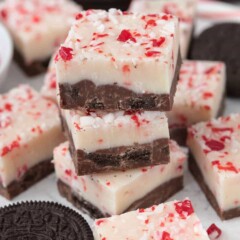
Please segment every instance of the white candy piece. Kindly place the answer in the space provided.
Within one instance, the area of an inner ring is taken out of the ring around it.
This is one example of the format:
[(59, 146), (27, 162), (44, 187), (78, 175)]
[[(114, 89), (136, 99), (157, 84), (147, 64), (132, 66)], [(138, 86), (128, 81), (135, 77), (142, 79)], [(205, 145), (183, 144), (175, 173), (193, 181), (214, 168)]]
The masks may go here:
[(174, 201), (158, 205), (159, 206), (153, 206), (147, 209), (141, 209), (123, 214), (119, 216), (115, 216), (108, 218), (95, 220), (94, 227), (95, 240), (168, 240), (210, 240), (199, 219), (195, 213), (190, 200), (186, 199), (182, 201)]
[(33, 89), (26, 85), (22, 85), (4, 94), (0, 95), (0, 184), (5, 188), (13, 182), (18, 180), (32, 167), (43, 161), (50, 160), (53, 154), (53, 149), (63, 141), (63, 138), (57, 106), (51, 101), (44, 99)]
[(130, 6), (129, 10), (133, 12), (148, 13), (157, 13), (162, 12), (174, 15), (179, 18), (180, 38), (180, 46), (182, 58), (186, 59), (192, 34), (196, 12), (196, 6), (197, 0), (133, 0)]
[(86, 176), (76, 176), (74, 165), (69, 152), (69, 143), (65, 142), (55, 149), (54, 154), (54, 162), (57, 178), (71, 188), (73, 193), (80, 198), (82, 198), (100, 210), (105, 215), (111, 215), (120, 214), (127, 210), (131, 204), (145, 196), (156, 188), (176, 178), (183, 176), (183, 165), (186, 160), (186, 155), (175, 142), (171, 141), (170, 144), (170, 163), (166, 165), (153, 166), (135, 169), (134, 170), (110, 172), (110, 173), (97, 174)]
[(224, 98), (226, 83), (226, 69), (225, 64), (221, 62), (207, 61), (184, 61), (181, 67), (179, 80), (175, 97), (172, 111), (168, 112), (167, 114), (169, 121), (170, 128), (178, 127), (186, 127), (193, 124), (203, 121), (207, 121), (213, 118), (217, 117), (222, 107), (221, 105)]
[(219, 119), (197, 124), (189, 128), (188, 139), (188, 145), (201, 172), (204, 178), (205, 183), (208, 187), (216, 199), (221, 212), (227, 211), (236, 208), (240, 207), (240, 184), (239, 186), (240, 178), (240, 114), (235, 114), (228, 116), (219, 118)]
[(73, 84), (86, 80), (92, 81), (96, 86), (107, 85), (114, 85), (128, 89), (136, 93), (169, 94), (174, 76), (179, 52), (178, 19), (170, 15), (162, 14), (153, 15), (125, 13), (115, 9), (110, 9), (109, 12), (101, 10), (88, 10), (78, 15), (78, 19), (72, 27), (66, 40), (61, 46), (56, 62), (57, 77), (58, 83), (62, 84), (66, 83)]
[(71, 1), (65, 0), (7, 0), (0, 4), (0, 19), (6, 26), (12, 35), (16, 48), (24, 59), (26, 63), (31, 63), (34, 61), (42, 61), (50, 58), (54, 51), (65, 39), (72, 23), (73, 23), (78, 12), (81, 11), (81, 7)]

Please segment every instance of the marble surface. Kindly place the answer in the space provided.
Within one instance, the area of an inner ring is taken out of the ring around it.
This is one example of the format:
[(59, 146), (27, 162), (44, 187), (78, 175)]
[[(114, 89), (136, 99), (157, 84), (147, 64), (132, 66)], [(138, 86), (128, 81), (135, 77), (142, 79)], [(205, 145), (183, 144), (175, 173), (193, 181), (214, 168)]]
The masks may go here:
[[(240, 218), (235, 219), (226, 221), (221, 221), (209, 204), (204, 195), (186, 168), (185, 173), (185, 186), (183, 190), (170, 199), (171, 200), (175, 199), (180, 200), (189, 197), (192, 201), (196, 211), (204, 226), (206, 228), (213, 223), (220, 227), (223, 231), (223, 235), (221, 240), (240, 240)], [(72, 207), (66, 200), (60, 197), (57, 190), (56, 183), (56, 179), (54, 173), (47, 178), (32, 187), (27, 191), (22, 194), (10, 202), (1, 197), (0, 198), (0, 207), (13, 203), (21, 201), (41, 200), (44, 201), (53, 201), (61, 203), (67, 206)], [(39, 89), (43, 83), (43, 75), (30, 79), (25, 77), (18, 67), (13, 63), (10, 68), (9, 74), (7, 79), (4, 84), (0, 86), (0, 93), (5, 92), (11, 88), (21, 83), (27, 83), (33, 86), (34, 88)], [(240, 112), (240, 100), (234, 99), (227, 99), (226, 105), (226, 109), (225, 114), (236, 112)], [(198, 20), (196, 29), (197, 33), (203, 29), (202, 22)], [(92, 220), (88, 216), (84, 215), (89, 223), (92, 224)]]

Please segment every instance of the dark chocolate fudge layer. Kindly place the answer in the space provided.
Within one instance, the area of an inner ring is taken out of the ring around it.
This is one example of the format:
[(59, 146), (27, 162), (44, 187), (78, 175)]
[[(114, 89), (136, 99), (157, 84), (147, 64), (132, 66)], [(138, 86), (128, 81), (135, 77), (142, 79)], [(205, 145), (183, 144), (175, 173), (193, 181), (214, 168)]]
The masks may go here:
[(75, 84), (71, 85), (67, 83), (59, 84), (60, 104), (61, 108), (66, 109), (86, 109), (93, 110), (116, 111), (123, 110), (127, 111), (136, 110), (163, 111), (167, 111), (171, 110), (176, 89), (177, 82), (179, 77), (179, 73), (181, 65), (181, 58), (179, 53), (178, 61), (172, 85), (170, 94), (138, 94), (134, 92), (123, 87), (120, 87), (116, 85), (109, 85), (97, 86), (90, 80), (83, 80)]
[(52, 173), (54, 169), (53, 165), (50, 160), (46, 160), (46, 161), (40, 163), (30, 169), (17, 181), (12, 182), (9, 186), (5, 188), (0, 184), (0, 195), (10, 200), (12, 199), (32, 186), (39, 181), (47, 176), (51, 173)]
[(222, 220), (226, 220), (234, 218), (240, 216), (240, 207), (226, 211), (221, 211), (220, 207), (219, 206), (215, 197), (207, 185), (204, 180), (204, 178), (192, 154), (190, 154), (189, 161), (189, 169), (192, 174), (204, 193), (206, 197), (214, 209)]
[[(141, 199), (138, 200), (129, 206), (124, 212), (135, 210), (139, 208), (145, 208), (149, 207), (153, 205), (157, 205), (165, 201), (183, 188), (183, 177), (178, 177), (167, 182), (156, 188)], [(109, 217), (109, 214), (103, 213), (97, 208), (93, 205), (74, 193), (69, 186), (68, 186), (60, 180), (58, 180), (58, 189), (61, 195), (64, 197), (76, 207), (82, 211), (86, 213), (93, 218), (96, 218)]]

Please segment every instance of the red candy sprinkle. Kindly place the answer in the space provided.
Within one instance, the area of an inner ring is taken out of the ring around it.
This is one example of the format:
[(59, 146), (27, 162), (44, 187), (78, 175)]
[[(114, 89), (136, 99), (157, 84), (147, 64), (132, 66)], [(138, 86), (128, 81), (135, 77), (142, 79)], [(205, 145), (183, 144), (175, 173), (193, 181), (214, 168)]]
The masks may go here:
[(66, 175), (70, 177), (72, 175), (72, 171), (70, 169), (66, 169), (65, 172)]
[(12, 111), (12, 104), (8, 103), (6, 103), (4, 107), (5, 109), (6, 110), (10, 112)]
[(56, 89), (57, 85), (56, 84), (56, 80), (55, 79), (50, 82), (50, 86), (48, 86), (52, 89)]
[(185, 215), (189, 216), (194, 213), (194, 210), (190, 201), (188, 200), (183, 200), (185, 201), (175, 203), (174, 206), (175, 204), (175, 209), (178, 214), (183, 218), (185, 218)]
[(153, 44), (153, 47), (160, 47), (165, 41), (166, 40), (165, 37), (160, 37), (159, 40), (155, 39), (151, 42), (153, 42), (152, 46)]
[(208, 99), (213, 97), (213, 94), (210, 92), (205, 92), (204, 94), (203, 92), (203, 97), (204, 99)]
[(212, 139), (213, 140), (206, 140), (205, 144), (213, 151), (220, 151), (224, 149), (225, 147), (225, 145), (223, 143)]
[(141, 125), (137, 115), (133, 115), (131, 118), (135, 123), (137, 127), (141, 127), (139, 126)]
[(148, 57), (153, 57), (160, 56), (161, 53), (157, 51), (149, 51), (144, 54)]
[(149, 27), (147, 26), (154, 26), (152, 27), (157, 26), (156, 21), (152, 19), (150, 20), (148, 20), (146, 25), (145, 28), (145, 29)]
[(122, 68), (123, 73), (127, 73), (130, 72), (130, 68), (129, 65), (124, 65)]
[(1, 18), (4, 20), (8, 19), (7, 18), (7, 11), (4, 9), (3, 8), (0, 12)]
[(122, 30), (122, 31), (118, 37), (117, 40), (123, 42), (127, 42), (129, 40), (135, 42), (136, 42), (136, 40), (132, 35), (129, 30)]
[(78, 20), (82, 18), (84, 16), (80, 13), (76, 15), (76, 20)]
[(100, 220), (102, 219), (96, 221), (96, 225), (100, 226), (101, 224), (105, 222), (105, 220)]
[(221, 229), (220, 229), (214, 224), (212, 224), (207, 230), (208, 235), (213, 238), (212, 239), (212, 240), (217, 239), (222, 235), (222, 233)]
[(162, 235), (162, 236), (161, 240), (173, 240), (168, 232), (164, 231)]
[(70, 61), (72, 59), (73, 55), (72, 53), (73, 49), (71, 48), (65, 47), (61, 47), (59, 50), (59, 54), (64, 61), (67, 62), (65, 61)]

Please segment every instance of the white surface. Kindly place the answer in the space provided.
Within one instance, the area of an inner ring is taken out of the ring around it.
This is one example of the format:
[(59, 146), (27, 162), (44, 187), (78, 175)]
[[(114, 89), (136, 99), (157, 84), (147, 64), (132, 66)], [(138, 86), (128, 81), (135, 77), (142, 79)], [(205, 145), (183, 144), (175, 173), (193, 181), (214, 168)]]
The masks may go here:
[[(221, 221), (215, 212), (209, 204), (204, 195), (193, 178), (187, 170), (185, 173), (185, 186), (184, 190), (180, 192), (170, 199), (171, 200), (177, 199), (181, 200), (187, 197), (191, 199), (195, 208), (197, 214), (201, 220), (205, 228), (209, 227), (213, 222), (223, 230), (223, 235), (221, 240), (240, 240), (240, 218), (236, 218), (232, 220), (225, 221)], [(70, 207), (72, 206), (64, 199), (60, 197), (57, 191), (56, 184), (56, 179), (53, 173), (51, 176), (45, 179), (31, 188), (27, 191), (16, 198), (11, 202), (35, 200), (39, 200), (56, 201)], [(14, 86), (19, 83), (23, 82), (27, 82), (39, 90), (43, 82), (43, 76), (36, 77), (31, 80), (26, 78), (22, 73), (16, 66), (15, 64), (12, 64), (10, 68), (8, 79), (0, 88), (0, 92), (3, 92)], [(240, 100), (232, 99), (228, 99), (226, 105), (226, 114), (240, 112)], [(12, 203), (4, 199), (5, 198), (0, 197), (0, 206), (3, 206)], [(198, 21), (197, 31), (201, 27), (201, 23), (202, 22)], [(86, 215), (86, 219), (91, 221)]]
[(12, 59), (13, 51), (13, 44), (9, 34), (3, 25), (0, 22), (0, 84), (5, 80), (10, 64)]

